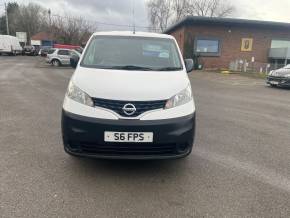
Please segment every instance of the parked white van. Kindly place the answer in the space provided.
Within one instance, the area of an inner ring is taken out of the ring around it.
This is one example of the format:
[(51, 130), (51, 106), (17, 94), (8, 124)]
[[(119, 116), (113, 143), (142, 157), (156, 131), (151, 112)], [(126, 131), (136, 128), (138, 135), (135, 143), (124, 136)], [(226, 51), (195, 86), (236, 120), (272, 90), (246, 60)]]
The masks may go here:
[(22, 48), (19, 42), (19, 39), (16, 37), (8, 35), (0, 35), (0, 54), (7, 54), (12, 55), (21, 54), (23, 49)]
[(164, 159), (185, 157), (191, 153), (195, 134), (195, 108), (190, 81), (187, 74), (193, 70), (193, 62), (190, 58), (184, 61), (175, 39), (168, 35), (151, 33), (113, 32), (97, 32), (91, 37), (80, 59), (77, 64), (76, 69), (70, 81), (63, 105), (62, 120), (62, 132), (65, 151), (73, 155), (99, 158), (144, 159)]

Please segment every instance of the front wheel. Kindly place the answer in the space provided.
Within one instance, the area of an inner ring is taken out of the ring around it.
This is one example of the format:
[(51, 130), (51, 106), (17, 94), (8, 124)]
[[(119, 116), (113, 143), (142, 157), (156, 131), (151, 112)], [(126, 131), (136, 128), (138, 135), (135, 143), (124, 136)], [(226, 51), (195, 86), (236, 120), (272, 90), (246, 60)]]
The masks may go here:
[(52, 60), (51, 64), (56, 67), (59, 67), (61, 65), (60, 61), (55, 59), (56, 60)]

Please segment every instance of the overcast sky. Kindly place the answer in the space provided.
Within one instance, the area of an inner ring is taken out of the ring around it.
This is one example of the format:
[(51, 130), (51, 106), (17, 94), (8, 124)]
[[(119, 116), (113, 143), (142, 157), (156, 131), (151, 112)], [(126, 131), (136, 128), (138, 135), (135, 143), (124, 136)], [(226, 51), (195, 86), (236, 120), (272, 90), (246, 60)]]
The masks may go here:
[[(132, 16), (133, 0), (13, 0), (21, 3), (36, 2), (47, 8), (51, 9), (52, 13), (59, 14), (63, 14), (67, 13), (79, 15), (87, 19), (105, 23), (109, 23), (121, 25), (128, 25), (132, 24)], [(289, 11), (290, 7), (290, 0), (240, 0), (230, 1), (228, 2), (233, 2), (237, 9), (234, 17), (250, 19), (267, 20), (273, 21), (290, 22), (290, 15)], [(146, 0), (134, 0), (135, 10), (135, 22), (137, 26), (147, 26), (148, 22), (146, 10)], [(104, 29), (108, 30), (121, 29), (128, 29), (128, 27), (118, 27), (99, 24), (98, 28), (102, 30)], [(0, 6), (4, 1), (8, 2), (10, 0), (0, 0)]]

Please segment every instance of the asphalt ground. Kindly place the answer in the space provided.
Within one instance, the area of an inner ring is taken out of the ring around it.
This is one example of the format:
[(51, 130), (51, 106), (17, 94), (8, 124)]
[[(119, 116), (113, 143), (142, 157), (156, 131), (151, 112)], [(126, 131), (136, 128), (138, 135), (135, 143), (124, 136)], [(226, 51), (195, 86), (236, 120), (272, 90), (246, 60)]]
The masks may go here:
[(192, 154), (185, 159), (165, 161), (125, 161), (97, 160), (71, 157), (64, 152), (61, 139), (60, 118), (63, 98), (73, 70), (68, 67), (55, 68), (44, 64), (43, 59), (36, 57), (16, 57), (0, 56), (0, 217), (125, 217), (290, 217), (290, 90), (267, 87), (263, 80), (234, 75), (226, 75), (204, 72), (193, 72), (190, 76), (197, 109), (197, 124), (196, 141)]

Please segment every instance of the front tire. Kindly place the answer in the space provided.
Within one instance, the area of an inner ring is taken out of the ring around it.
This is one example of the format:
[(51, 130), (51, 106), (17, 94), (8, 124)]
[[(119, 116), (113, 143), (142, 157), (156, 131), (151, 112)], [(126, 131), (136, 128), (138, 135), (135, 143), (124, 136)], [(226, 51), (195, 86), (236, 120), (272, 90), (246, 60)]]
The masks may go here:
[(59, 67), (61, 64), (59, 60), (53, 59), (55, 60), (52, 60), (51, 64), (56, 67)]

